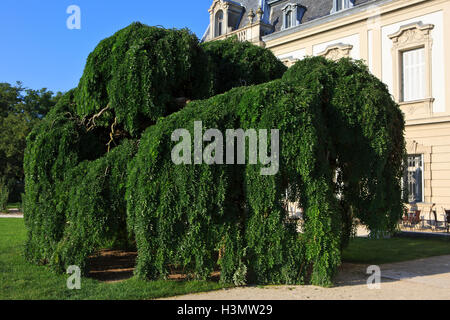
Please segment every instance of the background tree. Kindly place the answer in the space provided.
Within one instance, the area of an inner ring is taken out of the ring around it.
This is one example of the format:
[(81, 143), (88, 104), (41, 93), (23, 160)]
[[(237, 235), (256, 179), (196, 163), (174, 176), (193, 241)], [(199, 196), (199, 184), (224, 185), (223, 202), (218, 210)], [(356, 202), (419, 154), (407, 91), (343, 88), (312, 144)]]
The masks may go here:
[(9, 197), (9, 201), (15, 202), (20, 201), (20, 194), (23, 190), (24, 177), (23, 164), (24, 152), (26, 144), (26, 137), (34, 126), (42, 119), (61, 97), (61, 93), (55, 94), (45, 88), (38, 90), (24, 88), (21, 82), (17, 82), (14, 86), (8, 83), (0, 83), (0, 178), (6, 186), (10, 193)]

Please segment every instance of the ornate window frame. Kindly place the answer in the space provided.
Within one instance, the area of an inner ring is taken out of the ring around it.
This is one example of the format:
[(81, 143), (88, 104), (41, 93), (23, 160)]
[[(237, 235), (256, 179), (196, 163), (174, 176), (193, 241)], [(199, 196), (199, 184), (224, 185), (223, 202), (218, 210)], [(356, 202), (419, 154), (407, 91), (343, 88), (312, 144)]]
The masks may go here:
[(217, 12), (222, 11), (223, 13), (222, 28), (222, 32), (219, 37), (227, 34), (233, 31), (233, 27), (230, 26), (230, 21), (232, 21), (232, 15), (242, 15), (244, 9), (239, 3), (231, 1), (221, 0), (214, 0), (211, 6), (208, 11), (210, 15), (210, 39), (216, 38), (218, 33), (216, 29), (217, 27), (216, 20), (216, 16)]
[[(306, 11), (305, 7), (301, 6), (300, 4), (294, 3), (288, 3), (281, 9), (282, 13), (282, 26), (281, 30), (284, 30), (300, 25), (301, 21), (301, 18), (304, 14), (300, 15), (301, 11), (301, 10)], [(290, 12), (290, 18), (291, 24), (288, 28), (286, 25), (287, 20), (287, 16)]]
[[(217, 37), (222, 35), (225, 33), (224, 30), (224, 14), (223, 10), (220, 10), (220, 9), (216, 11), (214, 16), (215, 16), (214, 20), (215, 20), (214, 32), (214, 36)], [(219, 14), (221, 14), (221, 17), (219, 17)]]
[(213, 39), (217, 37), (217, 32), (216, 27), (217, 29), (216, 20), (216, 14), (220, 11), (224, 12), (223, 13), (222, 26), (222, 35), (226, 34), (228, 31), (228, 10), (230, 5), (229, 2), (224, 1), (220, 0), (215, 0), (212, 4), (209, 10), (208, 10), (210, 14), (210, 24), (211, 28), (210, 32), (211, 39)]
[(319, 53), (318, 52), (318, 56), (322, 56), (326, 58), (331, 60), (336, 61), (342, 58), (348, 58), (350, 57), (350, 53), (353, 48), (353, 45), (347, 44), (337, 43), (339, 44), (334, 44), (329, 46), (323, 51)]
[[(421, 116), (430, 116), (432, 113), (432, 107), (434, 100), (432, 96), (432, 50), (433, 40), (430, 31), (434, 29), (434, 25), (430, 24), (422, 24), (422, 22), (416, 22), (401, 27), (397, 32), (388, 36), (392, 41), (392, 48), (393, 74), (393, 95), (400, 105), (405, 107), (407, 115), (415, 113)], [(404, 101), (403, 96), (403, 63), (402, 58), (404, 52), (420, 48), (424, 48), (425, 76), (425, 98), (420, 100), (412, 101)]]

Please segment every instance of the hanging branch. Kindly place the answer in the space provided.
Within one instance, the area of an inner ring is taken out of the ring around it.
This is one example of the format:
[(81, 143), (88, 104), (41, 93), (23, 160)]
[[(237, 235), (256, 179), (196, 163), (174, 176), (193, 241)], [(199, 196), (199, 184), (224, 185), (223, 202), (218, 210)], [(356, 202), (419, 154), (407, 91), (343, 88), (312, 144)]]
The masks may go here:
[(114, 129), (117, 123), (117, 117), (115, 117), (114, 123), (111, 125), (110, 140), (107, 144), (108, 148), (108, 154), (110, 150), (110, 146), (113, 141), (114, 143)]
[(88, 132), (93, 129), (96, 125), (95, 123), (95, 119), (99, 118), (102, 114), (108, 110), (109, 110), (110, 106), (108, 103), (107, 107), (106, 107), (89, 119), (86, 125), (88, 127), (87, 130)]

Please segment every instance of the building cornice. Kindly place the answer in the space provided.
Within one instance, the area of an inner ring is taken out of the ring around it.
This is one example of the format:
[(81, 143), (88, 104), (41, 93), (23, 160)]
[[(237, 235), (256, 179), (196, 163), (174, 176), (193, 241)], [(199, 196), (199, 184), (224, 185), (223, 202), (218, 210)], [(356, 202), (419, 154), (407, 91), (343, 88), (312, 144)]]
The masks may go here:
[[(300, 25), (264, 36), (262, 39), (266, 44), (270, 49), (270, 47), (283, 44), (313, 35), (349, 25), (371, 18), (375, 14), (379, 14), (379, 15), (405, 8), (433, 0), (374, 0), (345, 10), (322, 17)], [(372, 10), (375, 6), (378, 10)]]

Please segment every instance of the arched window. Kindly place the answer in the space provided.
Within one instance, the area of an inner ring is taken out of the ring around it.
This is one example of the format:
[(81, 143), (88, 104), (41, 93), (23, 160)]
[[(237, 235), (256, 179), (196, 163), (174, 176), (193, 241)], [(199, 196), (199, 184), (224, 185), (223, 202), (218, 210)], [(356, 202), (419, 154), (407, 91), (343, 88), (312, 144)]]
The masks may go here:
[(292, 25), (292, 10), (288, 10), (286, 13), (285, 20), (285, 27), (286, 29), (291, 27)]
[(223, 18), (223, 12), (224, 11), (220, 10), (216, 13), (215, 24), (215, 35), (216, 37), (220, 36), (224, 33)]

